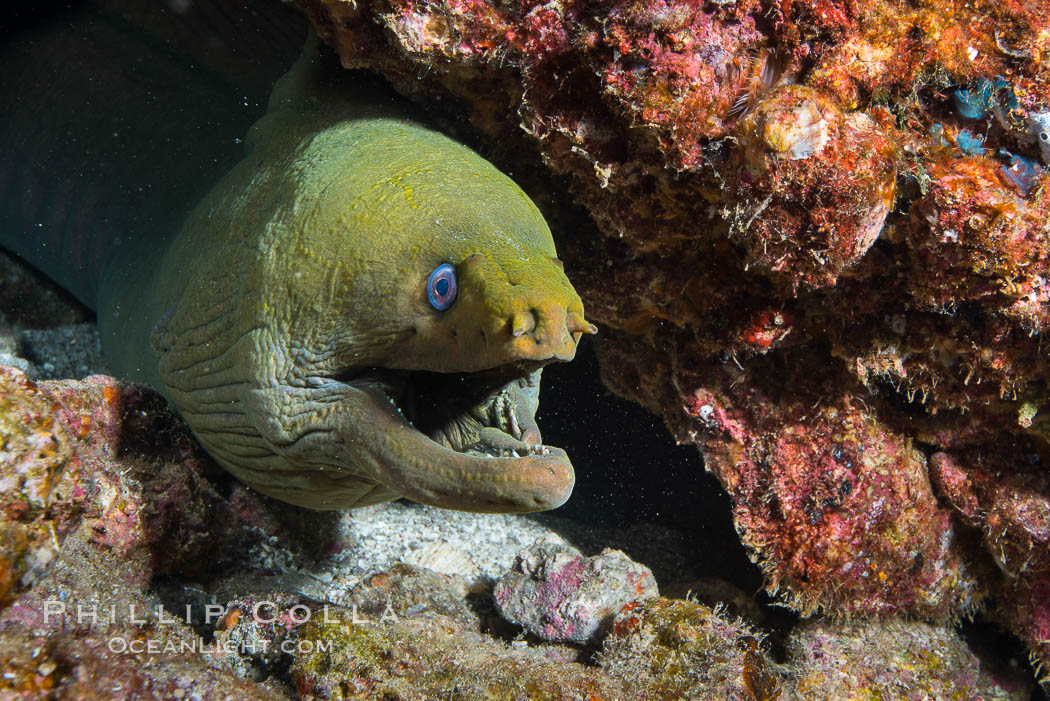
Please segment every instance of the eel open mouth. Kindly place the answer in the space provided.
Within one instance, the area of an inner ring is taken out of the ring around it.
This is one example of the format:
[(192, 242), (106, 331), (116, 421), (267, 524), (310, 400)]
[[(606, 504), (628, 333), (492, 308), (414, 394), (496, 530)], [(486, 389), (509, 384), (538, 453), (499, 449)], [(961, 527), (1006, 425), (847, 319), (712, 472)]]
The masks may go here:
[(555, 508), (568, 499), (575, 481), (571, 464), (563, 449), (543, 444), (535, 416), (538, 405), (540, 372), (544, 362), (515, 362), (484, 371), (469, 373), (444, 373), (379, 369), (359, 370), (338, 380), (367, 394), (373, 401), (378, 431), (384, 432), (374, 458), (379, 481), (411, 499), (441, 507), (477, 511), (523, 512)]

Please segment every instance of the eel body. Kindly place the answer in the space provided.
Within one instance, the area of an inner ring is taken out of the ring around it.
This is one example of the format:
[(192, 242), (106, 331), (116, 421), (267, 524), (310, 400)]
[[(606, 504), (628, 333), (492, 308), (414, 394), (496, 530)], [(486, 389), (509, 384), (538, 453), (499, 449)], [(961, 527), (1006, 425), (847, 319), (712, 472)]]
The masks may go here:
[(595, 332), (557, 257), (551, 233), (535, 205), (509, 178), (468, 148), (417, 121), (383, 91), (346, 81), (329, 68), (309, 44), (300, 61), (274, 88), (266, 115), (248, 131), (246, 157), (220, 180), (169, 237), (143, 230), (96, 259), (106, 261), (85, 272), (95, 279), (76, 288), (96, 306), (106, 360), (117, 374), (158, 387), (186, 420), (204, 447), (231, 473), (258, 491), (295, 504), (318, 509), (354, 508), (403, 496), (424, 503), (461, 510), (523, 512), (553, 508), (567, 500), (574, 482), (572, 465), (563, 450), (542, 444), (535, 420), (541, 368), (548, 362), (572, 360), (581, 335)]

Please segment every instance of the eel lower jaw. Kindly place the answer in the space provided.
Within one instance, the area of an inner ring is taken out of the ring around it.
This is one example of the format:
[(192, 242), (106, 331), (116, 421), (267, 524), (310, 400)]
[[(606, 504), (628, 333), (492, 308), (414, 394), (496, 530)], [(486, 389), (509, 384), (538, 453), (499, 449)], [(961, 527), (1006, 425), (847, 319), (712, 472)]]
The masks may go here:
[[(492, 372), (463, 375), (439, 375), (434, 373), (380, 370), (370, 371), (345, 381), (369, 399), (373, 425), (363, 438), (375, 480), (415, 501), (444, 508), (480, 512), (536, 512), (558, 507), (569, 498), (574, 484), (574, 472), (565, 451), (539, 442), (539, 430), (532, 415), (539, 384), (529, 387), (531, 377), (538, 383), (538, 367), (505, 367)], [(419, 385), (430, 385), (429, 391), (419, 392)]]

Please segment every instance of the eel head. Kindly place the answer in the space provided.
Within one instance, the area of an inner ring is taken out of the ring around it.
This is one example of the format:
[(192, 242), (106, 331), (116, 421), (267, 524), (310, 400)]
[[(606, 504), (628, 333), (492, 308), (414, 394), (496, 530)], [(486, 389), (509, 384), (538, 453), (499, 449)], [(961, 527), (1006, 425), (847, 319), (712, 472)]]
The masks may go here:
[[(325, 380), (347, 387), (346, 401), (355, 403), (363, 416), (354, 428), (355, 463), (371, 466), (370, 476), (398, 494), (427, 504), (474, 511), (528, 512), (553, 508), (567, 501), (574, 483), (573, 467), (563, 449), (543, 444), (536, 418), (541, 370), (548, 362), (572, 360), (581, 336), (597, 330), (585, 320), (582, 306), (550, 244), (528, 250), (519, 236), (508, 246), (507, 225), (482, 236), (472, 236), (470, 246), (454, 236), (436, 236), (404, 255), (414, 264), (397, 266), (388, 280), (370, 275), (371, 290), (352, 297), (357, 301), (372, 299), (368, 309), (383, 309), (386, 319), (358, 311), (357, 318), (368, 318), (368, 334), (357, 327)], [(352, 342), (363, 337), (371, 339), (364, 344)], [(379, 289), (385, 304), (374, 297)]]
[[(333, 509), (361, 506), (402, 496), (430, 505), (470, 511), (525, 512), (556, 508), (568, 498), (575, 480), (572, 465), (563, 449), (543, 444), (535, 418), (541, 369), (548, 362), (572, 360), (582, 335), (595, 333), (557, 255), (549, 228), (533, 202), (505, 175), (469, 149), (436, 132), (404, 119), (374, 118), (337, 122), (280, 151), (284, 131), (256, 129), (257, 149), (185, 226), (209, 230), (190, 237), (169, 268), (201, 270), (196, 281), (178, 282), (188, 290), (154, 338), (166, 391), (210, 452), (242, 481), (271, 496), (312, 508)], [(220, 251), (200, 252), (201, 243), (226, 239)]]

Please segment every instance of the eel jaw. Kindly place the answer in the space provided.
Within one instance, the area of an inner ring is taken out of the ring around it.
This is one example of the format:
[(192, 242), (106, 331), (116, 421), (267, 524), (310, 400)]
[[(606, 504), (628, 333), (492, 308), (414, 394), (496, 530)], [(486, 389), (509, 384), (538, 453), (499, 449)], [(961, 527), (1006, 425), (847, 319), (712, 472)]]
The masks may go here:
[(341, 381), (358, 390), (368, 401), (367, 413), (374, 418), (365, 441), (372, 475), (377, 481), (411, 500), (443, 508), (480, 512), (526, 513), (553, 509), (563, 504), (570, 496), (575, 480), (571, 462), (563, 449), (542, 444), (535, 419), (541, 363), (512, 363), (485, 372), (454, 374), (376, 369), (359, 372)]

